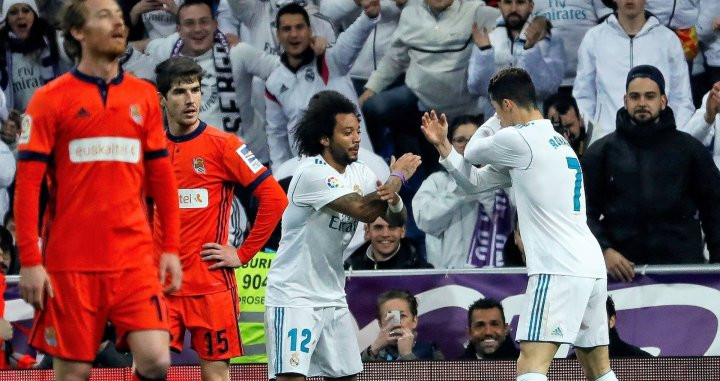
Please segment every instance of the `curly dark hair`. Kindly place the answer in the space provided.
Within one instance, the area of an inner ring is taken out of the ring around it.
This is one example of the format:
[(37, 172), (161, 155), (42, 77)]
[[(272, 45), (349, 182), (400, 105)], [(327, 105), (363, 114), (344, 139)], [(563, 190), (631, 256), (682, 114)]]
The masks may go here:
[(295, 145), (300, 155), (313, 156), (321, 154), (324, 148), (320, 141), (323, 137), (331, 138), (336, 124), (336, 115), (341, 114), (353, 114), (360, 118), (360, 116), (355, 105), (345, 96), (335, 91), (329, 90), (325, 90), (314, 95), (309, 101), (308, 108), (304, 111), (300, 120), (294, 129), (295, 139)]

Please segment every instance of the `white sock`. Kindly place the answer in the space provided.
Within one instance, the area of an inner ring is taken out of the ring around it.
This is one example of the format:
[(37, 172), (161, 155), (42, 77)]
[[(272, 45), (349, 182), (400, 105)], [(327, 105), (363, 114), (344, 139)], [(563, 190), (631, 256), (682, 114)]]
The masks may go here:
[(611, 369), (610, 371), (606, 373), (600, 377), (595, 380), (597, 381), (618, 381), (618, 379), (615, 374)]
[(546, 381), (548, 380), (546, 376), (546, 375), (539, 373), (525, 373), (523, 374), (518, 376), (516, 380), (517, 381)]

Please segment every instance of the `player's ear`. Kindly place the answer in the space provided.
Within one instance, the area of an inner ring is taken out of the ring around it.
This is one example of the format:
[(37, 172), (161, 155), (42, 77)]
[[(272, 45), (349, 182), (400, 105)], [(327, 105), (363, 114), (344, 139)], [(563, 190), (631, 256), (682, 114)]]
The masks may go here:
[(158, 99), (161, 107), (162, 108), (164, 109), (166, 105), (166, 100), (162, 93), (161, 92), (157, 92)]
[(330, 145), (329, 138), (327, 136), (323, 136), (320, 140), (321, 145), (325, 146), (323, 147), (328, 147)]

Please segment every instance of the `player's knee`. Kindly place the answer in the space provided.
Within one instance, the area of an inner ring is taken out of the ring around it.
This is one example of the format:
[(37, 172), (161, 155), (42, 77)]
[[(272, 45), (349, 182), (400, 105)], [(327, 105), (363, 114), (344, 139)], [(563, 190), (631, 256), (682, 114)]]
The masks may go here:
[(168, 353), (158, 354), (158, 355), (143, 359), (136, 359), (136, 372), (139, 376), (143, 376), (147, 379), (164, 379), (167, 373), (167, 370), (170, 365), (170, 358)]
[(56, 371), (57, 380), (62, 381), (87, 381), (90, 377), (90, 369), (72, 369), (61, 373)]

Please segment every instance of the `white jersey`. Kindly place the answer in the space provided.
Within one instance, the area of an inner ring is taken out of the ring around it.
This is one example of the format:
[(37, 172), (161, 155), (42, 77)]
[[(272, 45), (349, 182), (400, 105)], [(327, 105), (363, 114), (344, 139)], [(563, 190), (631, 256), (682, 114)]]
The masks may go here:
[(587, 225), (585, 195), (581, 168), (577, 156), (564, 138), (554, 131), (551, 121), (542, 119), (513, 127), (503, 128), (491, 137), (470, 139), (465, 151), (465, 157), (471, 164), (485, 164), (508, 169), (518, 213), (519, 227), (524, 245), (529, 275), (540, 274), (550, 274), (597, 278), (606, 278), (606, 270), (600, 247)]
[(289, 204), (282, 217), (282, 236), (276, 256), (271, 265), (267, 280), (266, 297), (265, 305), (277, 307), (316, 307), (347, 306), (344, 288), (345, 282), (343, 263), (343, 251), (349, 243), (358, 226), (357, 220), (328, 208), (327, 204), (345, 195), (355, 192), (362, 193), (362, 185), (367, 178), (375, 178), (374, 173), (360, 161), (347, 166), (344, 173), (339, 173), (319, 155), (303, 159), (294, 174), (288, 189)]

